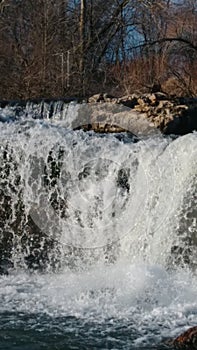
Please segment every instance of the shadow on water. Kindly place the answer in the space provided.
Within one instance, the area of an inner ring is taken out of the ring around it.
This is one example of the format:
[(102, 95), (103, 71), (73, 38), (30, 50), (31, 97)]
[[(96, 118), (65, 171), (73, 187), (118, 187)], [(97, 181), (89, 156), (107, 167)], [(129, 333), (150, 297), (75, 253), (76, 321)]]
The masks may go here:
[(134, 324), (127, 322), (123, 322), (111, 319), (101, 323), (98, 323), (74, 317), (60, 317), (52, 318), (46, 315), (33, 315), (10, 313), (3, 313), (1, 317), (0, 325), (1, 329), (0, 338), (0, 349), (14, 350), (18, 349), (25, 350), (38, 350), (44, 349), (48, 350), (83, 349), (125, 349), (138, 350), (142, 349), (147, 350), (162, 350), (166, 349), (171, 350), (175, 347), (168, 345), (166, 339), (159, 340), (155, 345), (155, 337), (159, 334), (159, 329), (152, 331), (152, 335), (149, 335), (149, 340), (143, 343), (143, 341), (138, 345), (137, 339), (142, 338), (146, 335), (146, 330), (143, 335), (137, 330)]

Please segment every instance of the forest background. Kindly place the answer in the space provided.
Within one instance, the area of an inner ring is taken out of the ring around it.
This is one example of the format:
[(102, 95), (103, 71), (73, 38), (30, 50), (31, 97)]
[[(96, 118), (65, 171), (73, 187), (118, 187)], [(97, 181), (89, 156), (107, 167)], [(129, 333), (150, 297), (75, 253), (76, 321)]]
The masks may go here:
[(162, 91), (172, 95), (193, 97), (197, 95), (197, 0), (184, 0), (180, 1), (164, 0), (41, 0), (1, 0), (0, 5), (0, 99), (25, 99), (39, 97), (86, 96), (99, 92), (106, 92), (115, 96), (148, 91), (156, 87)]

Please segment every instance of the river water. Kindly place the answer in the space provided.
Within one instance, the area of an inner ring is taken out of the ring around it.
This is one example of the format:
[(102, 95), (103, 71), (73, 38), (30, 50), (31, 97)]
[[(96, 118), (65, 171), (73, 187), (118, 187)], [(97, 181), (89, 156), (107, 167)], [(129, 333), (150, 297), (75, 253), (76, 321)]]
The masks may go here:
[[(197, 240), (196, 236), (197, 134), (193, 133), (180, 137), (156, 135), (134, 138), (129, 134), (96, 134), (92, 132), (74, 131), (59, 119), (35, 119), (27, 113), (14, 120), (8, 117), (14, 112), (8, 108), (2, 114), (0, 146), (0, 238), (0, 350), (65, 349), (174, 349), (167, 342), (188, 328), (197, 324)], [(67, 118), (72, 121), (72, 114)]]

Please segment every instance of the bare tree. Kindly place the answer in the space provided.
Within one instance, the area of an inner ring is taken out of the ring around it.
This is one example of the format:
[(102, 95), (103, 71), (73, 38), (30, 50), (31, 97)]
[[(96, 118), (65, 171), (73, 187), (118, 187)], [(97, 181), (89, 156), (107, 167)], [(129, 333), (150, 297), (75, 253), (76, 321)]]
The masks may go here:
[(81, 95), (90, 94), (101, 90), (125, 92), (130, 92), (136, 89), (142, 90), (148, 88), (157, 83), (163, 84), (173, 78), (179, 86), (180, 93), (195, 94), (197, 79), (195, 69), (197, 58), (197, 31), (196, 27), (197, 17), (197, 0), (187, 0), (176, 2), (172, 0), (58, 0), (17, 0), (5, 0), (0, 3), (0, 71), (1, 79), (0, 94), (2, 98), (55, 97), (65, 95)]

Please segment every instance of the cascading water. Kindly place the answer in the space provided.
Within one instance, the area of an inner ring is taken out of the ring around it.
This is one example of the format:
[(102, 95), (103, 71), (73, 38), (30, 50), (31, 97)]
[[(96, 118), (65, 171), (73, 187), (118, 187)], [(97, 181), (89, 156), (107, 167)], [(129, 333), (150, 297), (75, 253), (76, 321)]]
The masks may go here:
[[(70, 127), (73, 119), (77, 118), (79, 106), (71, 104), (58, 109), (58, 113), (49, 120), (33, 119), (35, 115), (29, 112), (20, 115), (17, 120), (0, 124), (1, 133), (0, 148), (0, 272), (0, 304), (1, 322), (0, 349), (14, 349), (13, 342), (21, 349), (74, 349), (166, 349), (165, 340), (176, 335), (181, 331), (197, 323), (197, 280), (196, 276), (197, 258), (196, 214), (197, 154), (197, 133), (189, 134), (179, 138), (156, 135), (134, 139), (129, 135), (97, 134), (93, 132), (73, 131)], [(13, 109), (8, 108), (2, 113), (4, 121), (13, 116)], [(36, 118), (39, 111), (40, 106), (36, 111)]]

